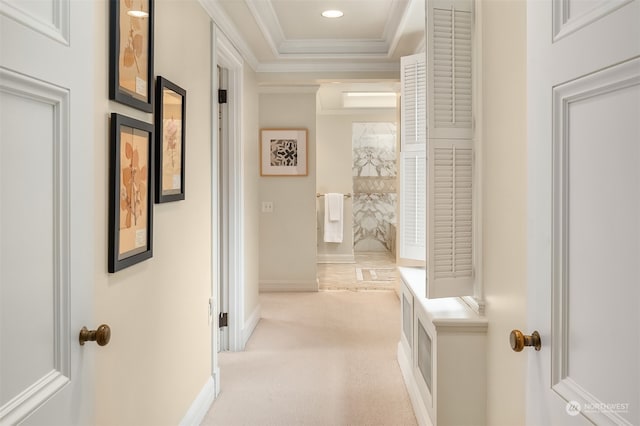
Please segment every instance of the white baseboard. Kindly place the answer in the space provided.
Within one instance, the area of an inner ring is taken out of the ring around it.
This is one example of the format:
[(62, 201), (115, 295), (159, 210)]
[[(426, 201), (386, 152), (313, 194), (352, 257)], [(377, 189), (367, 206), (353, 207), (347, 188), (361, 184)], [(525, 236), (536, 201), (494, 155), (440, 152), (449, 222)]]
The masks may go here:
[(216, 385), (213, 377), (209, 377), (206, 383), (193, 402), (184, 417), (180, 422), (180, 426), (196, 426), (200, 425), (210, 408), (216, 396)]
[(259, 283), (260, 292), (318, 292), (318, 285), (317, 280), (308, 281), (290, 280), (261, 280)]
[(410, 359), (405, 352), (405, 349), (402, 342), (398, 343), (397, 358), (402, 374), (413, 408), (416, 419), (420, 426), (433, 426), (425, 405), (422, 399), (413, 375), (413, 370)]
[(325, 264), (329, 263), (346, 264), (351, 264), (356, 263), (354, 254), (317, 254), (317, 263)]
[(242, 345), (243, 349), (251, 336), (261, 318), (261, 308), (259, 304), (254, 310), (247, 321), (246, 320), (242, 332), (242, 338), (243, 340)]

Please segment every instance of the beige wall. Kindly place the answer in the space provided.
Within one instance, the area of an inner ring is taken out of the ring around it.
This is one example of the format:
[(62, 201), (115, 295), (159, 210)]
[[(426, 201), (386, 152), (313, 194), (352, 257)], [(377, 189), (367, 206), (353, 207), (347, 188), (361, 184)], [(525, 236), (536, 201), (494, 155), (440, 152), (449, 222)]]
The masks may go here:
[(244, 274), (245, 322), (253, 314), (258, 307), (259, 303), (258, 297), (259, 293), (259, 222), (260, 218), (259, 195), (259, 184), (258, 118), (258, 90), (256, 74), (246, 63), (243, 69), (243, 97), (242, 128), (244, 171), (243, 181), (244, 189), (244, 204), (243, 208), (244, 220), (244, 254), (245, 270)]
[(261, 93), (259, 99), (259, 118), (260, 128), (308, 128), (308, 176), (297, 177), (260, 177), (259, 190), (260, 201), (271, 201), (274, 205), (274, 213), (260, 213), (259, 243), (260, 255), (260, 282), (261, 290), (273, 289), (306, 290), (317, 289), (316, 280), (316, 199), (315, 195), (316, 183), (316, 95), (314, 90), (312, 93)]
[[(317, 145), (316, 150), (317, 162), (316, 192), (321, 193), (333, 192), (344, 193), (353, 193), (352, 156), (352, 126), (354, 122), (396, 122), (396, 111), (391, 111), (386, 113), (343, 115), (318, 115), (317, 122)], [(353, 255), (353, 232), (352, 199), (346, 199), (344, 206), (344, 230), (342, 243), (324, 243), (323, 238), (324, 197), (318, 200), (318, 256), (329, 255)]]
[(527, 195), (526, 172), (526, 5), (524, 1), (512, 1), (484, 0), (481, 5), (483, 33), (483, 165), (483, 275), (489, 325), (488, 333), (487, 398), (487, 424), (494, 426), (524, 425), (526, 354), (518, 354), (511, 351), (508, 341), (509, 332), (515, 328), (526, 331), (526, 199)]
[(95, 325), (106, 323), (112, 327), (112, 337), (109, 345), (96, 350), (96, 423), (102, 425), (174, 425), (179, 423), (211, 375), (211, 333), (207, 312), (212, 282), (211, 259), (211, 178), (210, 35), (209, 18), (196, 1), (155, 0), (155, 74), (163, 76), (187, 90), (185, 201), (154, 205), (153, 258), (113, 274), (107, 273), (108, 113), (117, 112), (152, 122), (153, 116), (107, 100), (108, 3), (104, 1), (98, 9), (95, 29), (98, 55), (95, 72), (96, 102), (95, 164), (96, 200), (95, 230), (96, 234)]

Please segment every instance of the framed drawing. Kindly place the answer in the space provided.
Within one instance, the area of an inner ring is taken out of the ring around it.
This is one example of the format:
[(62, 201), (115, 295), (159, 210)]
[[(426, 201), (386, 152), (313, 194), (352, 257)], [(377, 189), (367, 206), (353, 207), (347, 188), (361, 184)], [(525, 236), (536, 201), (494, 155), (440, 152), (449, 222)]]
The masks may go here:
[(114, 113), (111, 116), (111, 138), (109, 176), (109, 237), (108, 272), (115, 272), (152, 257), (153, 204), (152, 195), (154, 181), (153, 168), (153, 126), (154, 125)]
[(261, 129), (261, 176), (308, 176), (307, 129)]
[(185, 145), (186, 91), (163, 77), (157, 76), (156, 88), (155, 131), (156, 135), (155, 160), (155, 174), (157, 181), (155, 188), (155, 203), (161, 203), (185, 199)]
[(110, 0), (109, 47), (109, 99), (128, 105), (146, 112), (153, 112), (153, 24), (154, 0)]

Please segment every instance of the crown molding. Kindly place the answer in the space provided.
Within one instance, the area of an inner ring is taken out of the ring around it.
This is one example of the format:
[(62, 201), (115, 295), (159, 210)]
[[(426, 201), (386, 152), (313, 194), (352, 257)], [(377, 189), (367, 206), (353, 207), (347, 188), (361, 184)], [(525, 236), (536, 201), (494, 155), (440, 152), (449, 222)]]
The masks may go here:
[(388, 51), (389, 55), (392, 55), (396, 45), (404, 29), (413, 0), (405, 0), (405, 5), (404, 10), (396, 6), (404, 1), (402, 0), (393, 0), (391, 10), (393, 11), (386, 23), (383, 34), (383, 38), (387, 43), (389, 49)]
[(389, 40), (388, 54), (390, 58), (395, 51), (399, 42), (402, 37), (405, 28), (410, 17), (410, 12), (414, 4), (418, 0), (409, 0), (406, 5), (405, 9), (401, 13), (400, 19), (398, 24), (396, 25), (394, 34), (390, 38), (387, 34), (387, 29), (385, 29), (385, 35), (387, 35), (386, 39)]
[(352, 62), (330, 63), (325, 62), (283, 63), (276, 62), (268, 63), (261, 63), (256, 70), (256, 72), (282, 73), (285, 72), (357, 72), (392, 72), (399, 75), (400, 67), (399, 62), (377, 62), (361, 63)]
[(310, 54), (322, 54), (331, 57), (347, 54), (353, 55), (374, 54), (380, 57), (389, 57), (389, 46), (386, 40), (349, 40), (327, 39), (321, 40), (317, 38), (312, 40), (284, 40), (280, 46), (278, 57), (287, 57), (284, 55), (299, 54), (306, 54), (307, 57)]
[(280, 23), (271, 1), (257, 0), (245, 0), (246, 5), (256, 21), (258, 26), (270, 47), (273, 53), (277, 57), (279, 54), (279, 46), (286, 40)]
[[(287, 54), (314, 53), (334, 55), (366, 53), (383, 55), (388, 58), (392, 56), (403, 32), (412, 3), (417, 0), (392, 0), (392, 13), (386, 23), (383, 32), (382, 39), (360, 40), (308, 40), (286, 39), (271, 0), (245, 0), (245, 3), (252, 14), (272, 51), (277, 58)], [(405, 8), (395, 7), (405, 2)]]
[(242, 35), (238, 30), (226, 13), (223, 8), (218, 5), (218, 0), (198, 0), (208, 14), (213, 22), (227, 38), (231, 43), (239, 52), (247, 63), (248, 63), (254, 71), (259, 67), (259, 62), (257, 58)]
[(312, 84), (307, 85), (263, 85), (259, 86), (258, 91), (261, 94), (302, 94), (311, 93), (315, 94), (319, 89), (321, 85)]
[[(274, 54), (276, 59), (289, 62), (260, 62), (241, 33), (217, 0), (198, 0), (215, 25), (251, 68), (256, 72), (275, 73), (298, 72), (304, 73), (319, 72), (380, 72), (397, 74), (399, 70), (399, 61), (389, 62), (390, 54), (389, 41), (381, 39), (373, 40), (314, 40), (310, 41), (300, 40), (285, 40), (278, 20), (270, 0), (244, 0), (254, 16)], [(400, 25), (404, 26), (409, 7), (414, 0), (408, 0)], [(403, 31), (399, 25), (396, 29), (396, 39)], [(385, 62), (376, 62), (376, 60), (385, 60)], [(403, 0), (395, 0), (395, 4)], [(398, 18), (393, 17), (389, 22)]]

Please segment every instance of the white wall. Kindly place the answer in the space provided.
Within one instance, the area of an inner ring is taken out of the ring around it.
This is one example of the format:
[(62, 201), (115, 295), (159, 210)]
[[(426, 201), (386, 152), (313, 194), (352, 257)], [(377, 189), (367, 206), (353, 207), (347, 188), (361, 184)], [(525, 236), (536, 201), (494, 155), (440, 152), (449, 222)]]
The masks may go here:
[(525, 1), (484, 0), (481, 4), (483, 35), (483, 165), (483, 276), (489, 324), (488, 332), (487, 399), (487, 425), (507, 426), (524, 424), (526, 353), (514, 353), (507, 342), (511, 329), (526, 330), (526, 201), (527, 197), (526, 168), (526, 7)]
[(260, 291), (277, 290), (306, 291), (317, 291), (316, 272), (316, 218), (315, 214), (316, 199), (315, 195), (316, 183), (316, 93), (307, 91), (306, 93), (261, 93), (259, 99), (259, 118), (260, 128), (292, 129), (308, 129), (308, 176), (272, 177), (260, 177), (259, 190), (260, 201), (272, 201), (274, 206), (274, 213), (261, 213), (259, 225), (259, 266)]
[(110, 344), (96, 351), (96, 423), (100, 425), (177, 425), (211, 375), (211, 331), (208, 321), (208, 299), (211, 293), (212, 278), (211, 261), (211, 145), (210, 20), (197, 1), (156, 0), (155, 33), (155, 74), (163, 76), (187, 90), (185, 201), (154, 205), (154, 235), (153, 258), (113, 274), (107, 273), (108, 151), (108, 113), (117, 112), (152, 122), (153, 116), (107, 100), (108, 2), (103, 1), (98, 8), (95, 24), (97, 60), (94, 71), (95, 81), (96, 125), (94, 141), (86, 141), (95, 144), (96, 242), (95, 281), (86, 285), (95, 285), (95, 325), (106, 323), (111, 326), (112, 336)]
[[(317, 122), (317, 167), (316, 192), (321, 193), (333, 192), (344, 193), (353, 193), (352, 155), (353, 151), (352, 140), (352, 123), (357, 122), (396, 122), (397, 116), (395, 110), (383, 113), (318, 115)], [(345, 199), (344, 210), (344, 239), (342, 243), (324, 243), (323, 238), (323, 227), (319, 226), (317, 239), (318, 243), (318, 259), (346, 259), (354, 254), (353, 245), (353, 231), (352, 198)], [(319, 220), (323, 221), (324, 203), (324, 198), (320, 198), (318, 202)]]

